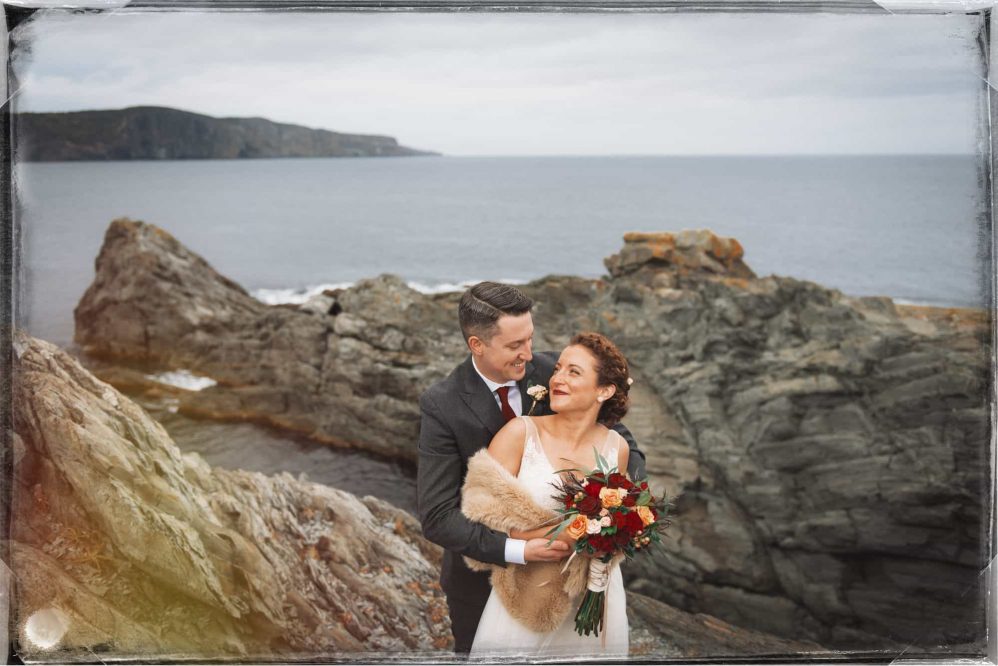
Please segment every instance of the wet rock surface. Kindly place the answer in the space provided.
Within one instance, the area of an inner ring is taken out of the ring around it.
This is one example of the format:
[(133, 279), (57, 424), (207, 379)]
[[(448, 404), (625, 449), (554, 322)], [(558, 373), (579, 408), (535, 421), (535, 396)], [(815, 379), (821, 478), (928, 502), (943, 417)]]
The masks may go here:
[[(627, 567), (628, 587), (691, 612), (706, 612), (743, 626), (843, 649), (891, 649), (899, 645), (943, 650), (958, 644), (973, 653), (983, 640), (983, 568), (987, 560), (986, 507), (990, 498), (988, 402), (990, 320), (980, 311), (900, 306), (885, 298), (854, 298), (813, 283), (777, 276), (757, 277), (744, 265), (738, 241), (690, 231), (673, 234), (629, 234), (623, 250), (607, 260), (609, 280), (549, 276), (523, 287), (535, 299), (536, 349), (559, 349), (577, 330), (596, 329), (616, 341), (632, 364), (634, 406), (625, 421), (646, 452), (653, 486), (681, 496), (665, 553)], [(316, 439), (413, 460), (418, 429), (417, 395), (461, 360), (465, 351), (456, 323), (457, 294), (423, 296), (392, 276), (382, 276), (324, 296), (307, 306), (268, 306), (256, 302), (155, 226), (121, 220), (112, 223), (97, 263), (97, 277), (76, 310), (77, 340), (89, 354), (166, 369), (184, 368), (216, 378), (219, 385), (180, 397), (180, 410), (196, 415), (262, 420), (310, 434)]]

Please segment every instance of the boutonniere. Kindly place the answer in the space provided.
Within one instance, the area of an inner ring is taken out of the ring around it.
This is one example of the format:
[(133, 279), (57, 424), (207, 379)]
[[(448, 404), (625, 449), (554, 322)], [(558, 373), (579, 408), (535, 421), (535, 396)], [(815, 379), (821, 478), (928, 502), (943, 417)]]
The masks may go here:
[(539, 384), (530, 384), (526, 390), (527, 395), (531, 397), (533, 401), (531, 406), (526, 416), (531, 416), (538, 402), (546, 399), (548, 394), (548, 390), (546, 386)]

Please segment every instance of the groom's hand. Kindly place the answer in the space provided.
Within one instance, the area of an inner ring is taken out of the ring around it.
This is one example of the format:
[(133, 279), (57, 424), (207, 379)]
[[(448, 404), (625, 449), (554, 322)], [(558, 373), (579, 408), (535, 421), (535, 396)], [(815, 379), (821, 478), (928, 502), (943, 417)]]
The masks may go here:
[(548, 546), (548, 539), (544, 538), (535, 538), (527, 541), (524, 552), (524, 558), (527, 562), (536, 561), (557, 561), (567, 557), (570, 553), (570, 548), (568, 544), (561, 540), (555, 540)]

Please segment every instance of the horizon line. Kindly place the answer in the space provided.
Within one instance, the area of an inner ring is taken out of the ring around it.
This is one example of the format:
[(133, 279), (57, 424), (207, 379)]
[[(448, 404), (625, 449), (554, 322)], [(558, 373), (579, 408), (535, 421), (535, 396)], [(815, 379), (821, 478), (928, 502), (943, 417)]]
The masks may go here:
[(979, 152), (960, 152), (956, 151), (940, 152), (920, 152), (804, 152), (790, 153), (738, 152), (727, 153), (717, 152), (693, 153), (578, 153), (490, 154), (452, 154), (442, 153), (434, 157), (473, 158), (518, 158), (535, 157), (542, 158), (643, 157), (860, 157), (867, 156), (871, 157), (888, 156), (984, 156)]
[(483, 154), (454, 155), (450, 154), (369, 156), (286, 156), (222, 158), (120, 159), (33, 160), (26, 160), (13, 156), (13, 164), (77, 164), (155, 162), (245, 162), (279, 160), (340, 160), (344, 161), (359, 160), (412, 160), (445, 158), (460, 159), (648, 159), (663, 158), (686, 159), (694, 158), (717, 159), (801, 158), (912, 157), (984, 157), (984, 153), (970, 152), (912, 152), (908, 153), (894, 152), (872, 153), (802, 153), (651, 153), (629, 154), (625, 153), (609, 154)]

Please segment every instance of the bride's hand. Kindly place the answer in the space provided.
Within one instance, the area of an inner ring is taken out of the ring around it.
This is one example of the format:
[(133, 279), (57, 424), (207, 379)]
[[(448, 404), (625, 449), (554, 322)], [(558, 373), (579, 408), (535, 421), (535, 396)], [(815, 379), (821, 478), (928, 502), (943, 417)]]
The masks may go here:
[(556, 539), (557, 540), (565, 542), (569, 547), (570, 551), (574, 551), (577, 543), (577, 539), (569, 536), (563, 531)]
[(524, 558), (526, 562), (537, 561), (558, 561), (568, 556), (572, 549), (564, 544), (561, 540), (555, 539), (549, 546), (547, 538), (534, 538), (528, 540), (525, 546), (524, 554)]

